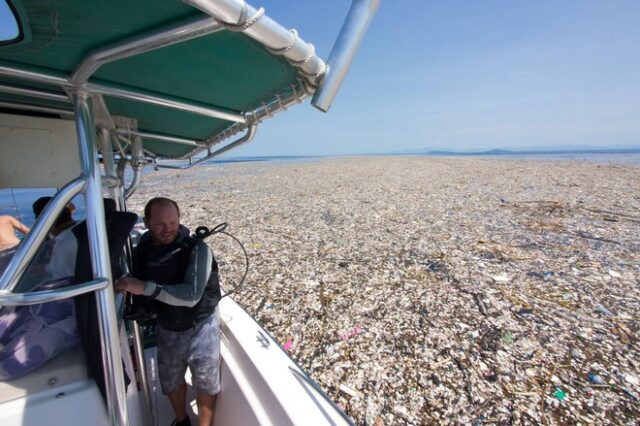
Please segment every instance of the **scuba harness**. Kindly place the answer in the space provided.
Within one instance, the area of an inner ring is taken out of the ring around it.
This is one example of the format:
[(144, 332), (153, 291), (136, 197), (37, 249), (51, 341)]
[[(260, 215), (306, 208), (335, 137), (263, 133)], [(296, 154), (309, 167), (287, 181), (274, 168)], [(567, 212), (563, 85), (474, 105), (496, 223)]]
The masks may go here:
[[(236, 237), (224, 231), (229, 224), (223, 222), (210, 229), (205, 226), (197, 227), (194, 234), (186, 237), (178, 243), (177, 247), (153, 261), (138, 258), (134, 264), (138, 264), (133, 273), (147, 275), (147, 266), (178, 262), (180, 268), (183, 272), (188, 262), (191, 252), (196, 245), (213, 235), (220, 233), (229, 236), (239, 244), (245, 256), (245, 271), (239, 282), (232, 289), (221, 296), (218, 279), (218, 269), (217, 262), (212, 257), (212, 269), (202, 297), (198, 303), (198, 307), (206, 298), (209, 305), (213, 309), (221, 299), (230, 295), (239, 289), (248, 275), (249, 263), (248, 255), (243, 245)], [(122, 318), (142, 323), (148, 323), (157, 320), (157, 310), (175, 309), (179, 310), (188, 308), (170, 308), (170, 305), (162, 306), (166, 304), (157, 305), (156, 301), (146, 296), (140, 296), (128, 295)], [(138, 246), (144, 249), (148, 243), (141, 239)], [(148, 255), (148, 248), (139, 254)]]

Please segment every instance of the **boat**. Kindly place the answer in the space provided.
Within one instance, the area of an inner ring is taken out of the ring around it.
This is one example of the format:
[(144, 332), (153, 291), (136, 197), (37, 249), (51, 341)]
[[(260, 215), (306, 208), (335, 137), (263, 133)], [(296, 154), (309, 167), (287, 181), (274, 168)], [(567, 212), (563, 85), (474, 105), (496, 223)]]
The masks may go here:
[[(130, 264), (131, 242), (114, 244), (103, 197), (114, 200), (116, 212), (127, 215), (127, 201), (142, 179), (153, 179), (153, 169), (194, 167), (252, 140), (261, 122), (311, 97), (312, 106), (328, 112), (378, 5), (378, 0), (354, 0), (328, 59), (322, 60), (296, 30), (286, 28), (270, 18), (263, 7), (257, 8), (240, 0), (87, 1), (77, 0), (7, 0), (6, 6), (16, 20), (16, 36), (0, 42), (0, 188), (55, 188), (54, 196), (12, 255), (0, 278), (0, 306), (4, 311), (89, 296), (98, 347), (93, 354), (76, 345), (21, 377), (0, 382), (0, 424), (5, 425), (165, 425), (174, 418), (167, 398), (158, 394), (153, 347), (146, 348), (139, 323), (124, 319), (125, 296), (114, 293), (113, 282)], [(229, 296), (220, 301), (221, 328), (222, 390), (216, 401), (214, 425), (352, 424), (351, 420), (289, 356), (275, 339)], [(48, 240), (48, 233), (59, 214), (78, 196), (83, 202), (87, 247), (78, 250), (90, 264), (88, 280), (36, 287), (21, 285), (31, 263)], [(102, 388), (86, 370), (90, 359), (101, 361)], [(124, 373), (132, 380), (127, 386)]]

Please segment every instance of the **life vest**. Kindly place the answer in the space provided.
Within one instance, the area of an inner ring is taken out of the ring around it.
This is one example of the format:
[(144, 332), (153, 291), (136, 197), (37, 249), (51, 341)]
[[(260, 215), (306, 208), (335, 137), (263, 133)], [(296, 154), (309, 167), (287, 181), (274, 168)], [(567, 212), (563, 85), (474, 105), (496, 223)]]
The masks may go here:
[[(137, 279), (154, 281), (164, 286), (184, 283), (184, 276), (192, 253), (199, 241), (194, 238), (187, 236), (169, 245), (157, 247), (151, 243), (151, 238), (142, 238), (136, 250), (134, 257), (134, 275)], [(212, 314), (221, 297), (217, 262), (212, 255), (211, 273), (206, 284), (203, 295), (196, 305), (192, 307), (178, 306), (173, 306), (157, 300), (153, 301), (159, 324), (166, 329), (174, 331), (183, 331), (192, 327)], [(165, 260), (163, 258), (173, 251), (180, 248), (179, 252)], [(181, 230), (186, 230), (188, 236), (187, 229), (181, 226)]]

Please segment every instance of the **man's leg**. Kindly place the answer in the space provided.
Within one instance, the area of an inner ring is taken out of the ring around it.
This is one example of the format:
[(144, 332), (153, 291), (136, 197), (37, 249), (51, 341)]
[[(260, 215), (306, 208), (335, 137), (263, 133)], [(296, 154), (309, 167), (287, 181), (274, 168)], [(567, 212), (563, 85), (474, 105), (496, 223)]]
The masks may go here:
[(187, 417), (186, 410), (186, 399), (187, 387), (186, 383), (182, 383), (176, 391), (172, 392), (167, 395), (170, 400), (172, 406), (176, 416), (176, 419), (178, 422), (183, 420)]
[(157, 329), (158, 343), (158, 373), (162, 389), (169, 399), (176, 416), (176, 422), (180, 422), (187, 417), (186, 410), (186, 401), (187, 385), (185, 382), (185, 374), (187, 366), (185, 359), (185, 354), (189, 336), (184, 333), (168, 331), (159, 325)]
[(219, 316), (217, 311), (209, 318), (201, 322), (197, 327), (197, 334), (191, 347), (191, 352), (190, 365), (194, 386), (197, 391), (196, 401), (198, 409), (199, 426), (210, 426), (212, 422), (216, 398), (221, 389), (220, 382), (220, 333)]
[(216, 395), (210, 395), (203, 393), (198, 392), (196, 399), (198, 411), (198, 422), (199, 426), (211, 426), (212, 423), (215, 404), (216, 399)]

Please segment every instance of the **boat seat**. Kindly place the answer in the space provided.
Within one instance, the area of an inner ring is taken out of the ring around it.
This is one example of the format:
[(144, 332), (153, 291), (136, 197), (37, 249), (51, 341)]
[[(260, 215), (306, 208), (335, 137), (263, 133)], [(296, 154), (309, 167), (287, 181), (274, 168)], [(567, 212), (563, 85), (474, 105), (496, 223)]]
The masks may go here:
[[(79, 336), (81, 344), (87, 357), (86, 363), (89, 376), (95, 380), (102, 395), (106, 400), (106, 389), (101, 352), (102, 348), (98, 318), (96, 314), (97, 310), (96, 298), (94, 293), (85, 293), (74, 298)], [(120, 263), (124, 246), (139, 216), (134, 213), (115, 211), (115, 201), (105, 197), (104, 204), (106, 230), (112, 276), (114, 280), (122, 275)], [(78, 246), (75, 264), (75, 274), (74, 279), (77, 284), (93, 279), (86, 220), (77, 225), (72, 229), (78, 242)], [(125, 371), (125, 385), (129, 384), (130, 380)]]
[(57, 387), (88, 379), (83, 351), (79, 344), (72, 348), (60, 354), (42, 366), (16, 379), (4, 381), (0, 381), (0, 404), (18, 398), (20, 398)]

